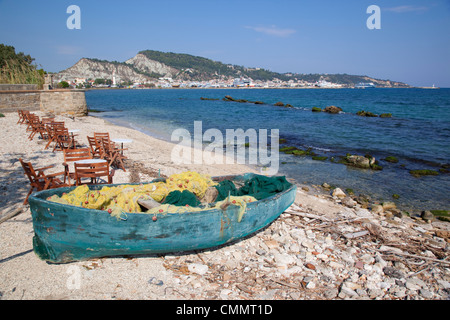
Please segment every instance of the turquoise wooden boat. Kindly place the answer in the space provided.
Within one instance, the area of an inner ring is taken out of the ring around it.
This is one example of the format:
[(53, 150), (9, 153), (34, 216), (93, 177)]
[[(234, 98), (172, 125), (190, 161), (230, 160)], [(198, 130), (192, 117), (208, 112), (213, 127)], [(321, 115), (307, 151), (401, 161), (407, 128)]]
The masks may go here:
[[(51, 263), (63, 263), (94, 258), (119, 256), (160, 254), (198, 250), (216, 247), (247, 236), (265, 227), (277, 218), (294, 202), (297, 188), (293, 183), (290, 188), (271, 197), (247, 204), (246, 211), (241, 221), (237, 220), (239, 207), (231, 205), (225, 210), (215, 209), (179, 214), (171, 214), (159, 215), (156, 221), (152, 220), (152, 215), (141, 213), (129, 213), (126, 220), (112, 218), (107, 211), (89, 209), (52, 202), (45, 199), (55, 194), (59, 196), (76, 188), (69, 187), (40, 191), (30, 196), (29, 200), (34, 228), (33, 247), (35, 252), (41, 259)], [(212, 180), (219, 181), (226, 179), (232, 179), (243, 182), (254, 175), (249, 173), (241, 176), (216, 177)], [(98, 190), (106, 185), (91, 185), (90, 190)], [(156, 179), (151, 182), (164, 181), (163, 179)]]

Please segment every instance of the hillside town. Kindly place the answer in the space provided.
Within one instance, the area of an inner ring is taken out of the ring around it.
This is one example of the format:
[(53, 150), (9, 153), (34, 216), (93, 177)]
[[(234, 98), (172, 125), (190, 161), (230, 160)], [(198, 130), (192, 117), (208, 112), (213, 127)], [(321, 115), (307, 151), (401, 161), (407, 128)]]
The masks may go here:
[[(129, 81), (118, 81), (114, 75), (111, 79), (89, 79), (83, 78), (61, 79), (59, 84), (66, 82), (66, 87), (82, 89), (89, 88), (120, 88), (135, 89), (158, 88), (347, 88), (352, 86), (333, 83), (323, 80), (312, 82), (308, 82), (301, 80), (294, 80), (284, 81), (276, 78), (270, 81), (254, 80), (250, 78), (217, 79), (206, 81), (178, 81), (168, 77), (162, 77), (154, 81), (145, 80), (133, 82)], [(372, 83), (364, 84), (369, 87), (375, 85)], [(58, 87), (58, 84), (53, 83)]]
[(93, 88), (127, 88), (134, 89), (157, 88), (362, 88), (385, 87), (410, 87), (406, 84), (389, 80), (382, 80), (363, 75), (278, 73), (260, 68), (251, 68), (220, 63), (209, 59), (185, 55), (150, 51), (139, 52), (135, 57), (123, 62), (101, 60), (93, 58), (82, 58), (71, 67), (58, 73), (52, 74), (54, 87), (86, 89)]

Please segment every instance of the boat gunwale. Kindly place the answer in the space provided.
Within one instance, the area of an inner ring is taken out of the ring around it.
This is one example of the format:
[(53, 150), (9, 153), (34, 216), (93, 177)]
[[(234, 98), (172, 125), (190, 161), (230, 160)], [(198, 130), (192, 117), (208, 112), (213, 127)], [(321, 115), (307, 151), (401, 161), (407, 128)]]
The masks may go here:
[[(65, 209), (74, 207), (79, 214), (85, 213), (92, 214), (98, 214), (100, 213), (110, 215), (106, 210), (91, 209), (68, 204), (63, 204), (47, 200), (45, 195), (50, 194), (54, 195), (58, 193), (57, 190), (66, 189), (64, 190), (70, 189), (70, 191), (74, 190), (77, 186), (57, 188), (40, 191), (29, 196), (30, 207), (35, 201), (48, 208), (52, 207), (55, 209), (63, 208)], [(258, 200), (254, 202), (250, 202), (246, 204), (247, 210), (260, 205), (266, 202), (270, 202), (292, 191), (297, 186), (293, 183), (289, 182), (291, 185), (288, 189), (263, 199)], [(124, 185), (137, 185), (148, 184), (163, 181), (167, 178), (157, 178), (149, 182), (106, 184), (97, 184), (89, 185), (89, 190), (98, 190), (104, 187), (114, 187)], [(167, 217), (191, 214), (206, 214), (211, 213), (211, 211), (217, 212), (218, 211), (223, 212), (222, 208), (212, 207), (211, 208), (198, 211), (188, 211), (181, 213), (165, 213), (157, 214), (158, 217)], [(212, 177), (212, 181), (220, 181), (232, 178), (240, 177), (246, 180), (250, 178), (243, 178), (248, 175), (248, 173), (243, 175), (231, 175)], [(131, 215), (139, 217), (149, 217), (149, 212), (127, 212), (126, 215)], [(236, 205), (232, 204), (230, 206), (238, 207)], [(125, 221), (128, 219), (116, 219)], [(257, 174), (249, 173), (253, 176)], [(213, 204), (217, 202), (213, 202), (208, 204)]]

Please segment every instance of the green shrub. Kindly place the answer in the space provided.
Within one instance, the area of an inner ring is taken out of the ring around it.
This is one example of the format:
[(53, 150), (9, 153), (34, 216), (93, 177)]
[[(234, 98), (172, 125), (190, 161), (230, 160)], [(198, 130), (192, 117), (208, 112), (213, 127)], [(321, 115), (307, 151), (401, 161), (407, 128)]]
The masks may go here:
[(65, 81), (62, 81), (58, 83), (57, 86), (59, 88), (68, 88), (70, 87), (69, 83)]

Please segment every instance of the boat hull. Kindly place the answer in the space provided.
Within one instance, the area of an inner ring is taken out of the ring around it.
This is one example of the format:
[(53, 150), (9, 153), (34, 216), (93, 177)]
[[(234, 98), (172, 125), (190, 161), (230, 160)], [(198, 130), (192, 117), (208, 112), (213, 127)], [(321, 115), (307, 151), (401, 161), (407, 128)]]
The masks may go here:
[[(70, 187), (47, 190), (35, 193), (29, 199), (34, 228), (33, 247), (35, 252), (41, 259), (53, 263), (61, 263), (110, 256), (143, 255), (168, 253), (197, 250), (215, 247), (242, 238), (259, 230), (272, 222), (295, 201), (296, 186), (292, 185), (289, 189), (268, 198), (248, 204), (242, 220), (238, 223), (238, 212), (239, 207), (232, 205), (225, 210), (215, 209), (177, 214), (157, 215), (157, 220), (153, 221), (153, 215), (142, 213), (129, 213), (125, 220), (119, 220), (110, 216), (106, 211), (89, 209), (61, 204), (45, 200), (51, 196), (69, 192), (76, 187)], [(252, 177), (252, 173), (234, 178), (244, 181)], [(100, 189), (106, 185), (89, 186), (91, 190)]]

